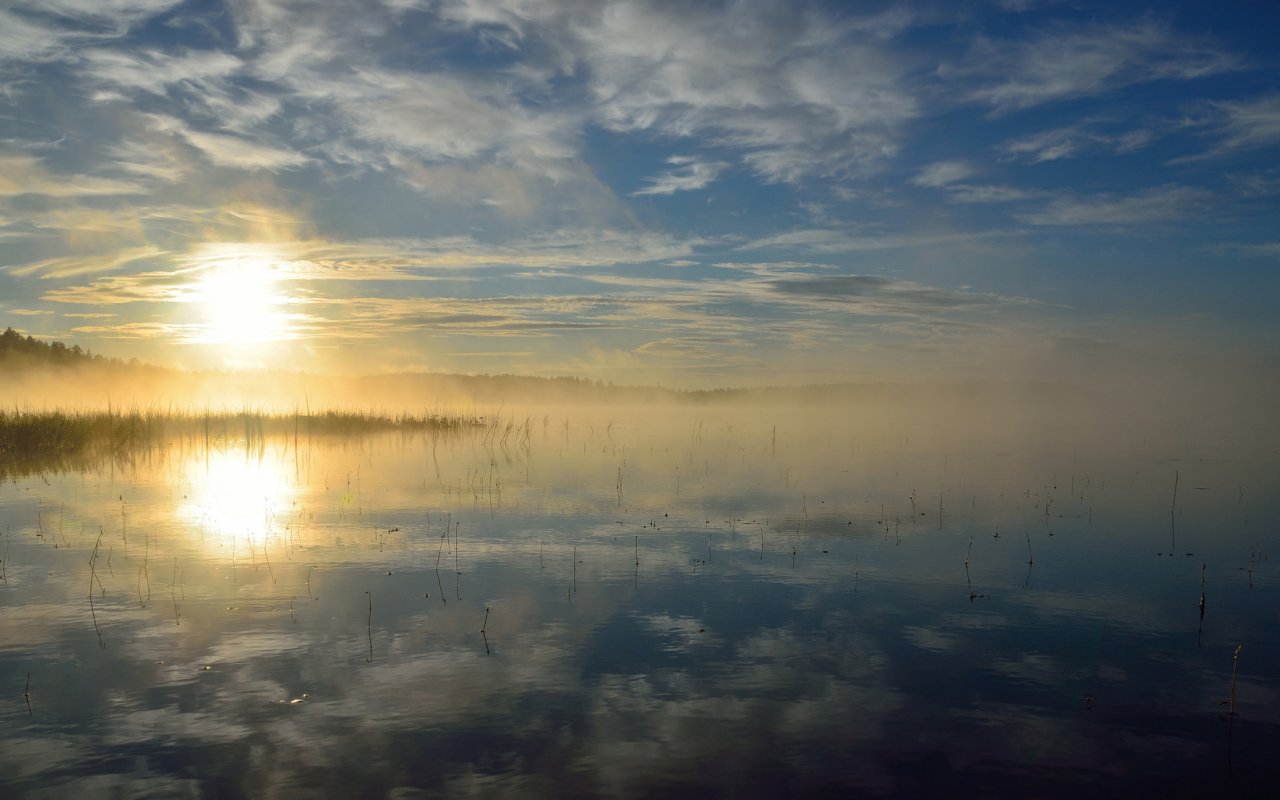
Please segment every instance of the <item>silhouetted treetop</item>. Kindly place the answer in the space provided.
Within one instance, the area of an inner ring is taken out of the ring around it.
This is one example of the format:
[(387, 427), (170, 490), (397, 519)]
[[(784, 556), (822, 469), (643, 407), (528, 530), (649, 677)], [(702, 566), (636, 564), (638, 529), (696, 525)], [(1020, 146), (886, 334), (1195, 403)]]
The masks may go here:
[(69, 348), (61, 341), (47, 342), (36, 339), (29, 335), (25, 337), (10, 327), (0, 334), (0, 362), (15, 362), (57, 364), (68, 364), (88, 362), (123, 363), (118, 359), (108, 358), (88, 350), (82, 350), (78, 344)]

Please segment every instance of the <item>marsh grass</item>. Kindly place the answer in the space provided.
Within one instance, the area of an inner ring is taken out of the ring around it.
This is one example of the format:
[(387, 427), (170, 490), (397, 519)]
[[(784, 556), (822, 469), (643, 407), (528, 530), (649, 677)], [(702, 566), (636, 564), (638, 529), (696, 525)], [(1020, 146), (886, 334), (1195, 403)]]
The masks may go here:
[(468, 432), (479, 434), (486, 443), (520, 446), (528, 442), (532, 422), (500, 413), (485, 415), (444, 410), (394, 414), (362, 409), (330, 409), (300, 417), (296, 411), (281, 413), (246, 406), (240, 409), (179, 409), (156, 406), (123, 410), (110, 407), (104, 410), (26, 409), (0, 410), (0, 481), (41, 473), (77, 470), (107, 461), (130, 462), (153, 451), (179, 444), (196, 447), (202, 444), (206, 452), (243, 448), (247, 454), (261, 455), (269, 437), (292, 438), (296, 446), (299, 427), (305, 427), (308, 440), (384, 433), (425, 434)]

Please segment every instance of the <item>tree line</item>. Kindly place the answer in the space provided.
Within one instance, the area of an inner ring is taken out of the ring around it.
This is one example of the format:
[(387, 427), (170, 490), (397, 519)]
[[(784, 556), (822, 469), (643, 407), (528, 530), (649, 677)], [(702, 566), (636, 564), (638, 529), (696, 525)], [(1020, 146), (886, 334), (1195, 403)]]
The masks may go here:
[(61, 341), (46, 342), (29, 335), (25, 337), (9, 326), (0, 336), (0, 362), (21, 362), (33, 364), (72, 364), (90, 362), (117, 364), (123, 364), (123, 360), (108, 357), (83, 349), (78, 345), (68, 347)]

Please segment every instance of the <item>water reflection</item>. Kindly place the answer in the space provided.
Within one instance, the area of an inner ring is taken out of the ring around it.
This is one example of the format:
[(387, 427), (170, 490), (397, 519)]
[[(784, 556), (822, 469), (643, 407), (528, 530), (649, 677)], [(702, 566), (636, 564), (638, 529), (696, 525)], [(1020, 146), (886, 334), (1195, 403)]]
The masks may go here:
[[(280, 436), (252, 449), (193, 446), (10, 481), (0, 493), (0, 517), (9, 525), (0, 621), (0, 684), (14, 688), (1, 706), (0, 786), (16, 797), (88, 793), (324, 796), (446, 794), (665, 796), (884, 793), (1123, 795), (1154, 785), (1171, 795), (1260, 788), (1265, 757), (1279, 741), (1275, 587), (1266, 550), (1277, 520), (1275, 464), (1221, 443), (1197, 446), (1058, 430), (1017, 442), (915, 426), (906, 431), (830, 419), (792, 426), (737, 410), (716, 424), (670, 416), (541, 426), (517, 446), (488, 435), (335, 437), (308, 446)], [(1242, 642), (1234, 715), (1226, 722), (1234, 649)], [(1175, 469), (1183, 485), (1173, 506), (1179, 547), (1172, 555), (1168, 519)], [(31, 672), (30, 699), (17, 691)]]

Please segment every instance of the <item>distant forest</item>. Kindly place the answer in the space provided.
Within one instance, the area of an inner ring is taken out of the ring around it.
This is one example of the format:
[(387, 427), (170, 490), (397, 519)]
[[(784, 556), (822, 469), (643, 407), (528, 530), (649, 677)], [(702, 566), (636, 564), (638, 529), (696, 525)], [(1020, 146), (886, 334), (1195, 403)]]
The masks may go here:
[(110, 358), (81, 349), (78, 344), (69, 348), (61, 341), (47, 342), (28, 336), (24, 337), (10, 326), (0, 336), (0, 361), (10, 365), (17, 362), (23, 365), (52, 364), (73, 364), (91, 362), (118, 364), (124, 363), (120, 359)]

